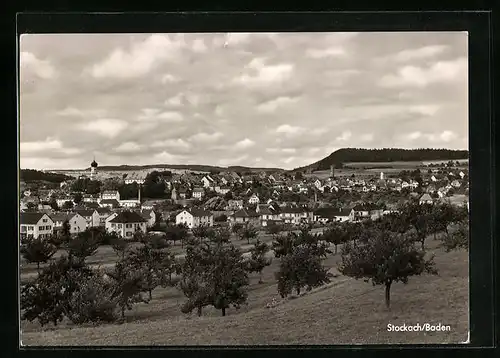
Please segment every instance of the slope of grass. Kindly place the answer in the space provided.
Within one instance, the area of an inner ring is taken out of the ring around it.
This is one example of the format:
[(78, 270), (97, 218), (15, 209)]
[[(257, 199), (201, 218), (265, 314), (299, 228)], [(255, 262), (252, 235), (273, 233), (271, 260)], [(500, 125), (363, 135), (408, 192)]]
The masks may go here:
[[(137, 305), (127, 313), (127, 323), (84, 327), (73, 327), (67, 323), (55, 328), (41, 328), (35, 323), (23, 323), (22, 342), (26, 345), (256, 345), (279, 344), (321, 344), (458, 343), (466, 340), (468, 329), (468, 253), (461, 251), (446, 253), (429, 240), (429, 251), (436, 254), (435, 261), (440, 275), (413, 277), (407, 285), (400, 283), (393, 285), (391, 311), (385, 309), (383, 288), (342, 276), (335, 277), (332, 283), (301, 296), (283, 300), (278, 296), (273, 274), (280, 260), (274, 259), (273, 264), (264, 271), (264, 284), (257, 284), (257, 277), (252, 277), (247, 305), (238, 310), (230, 309), (226, 317), (221, 317), (220, 312), (208, 307), (204, 309), (202, 317), (180, 314), (180, 306), (185, 298), (174, 288), (154, 290), (152, 303)], [(451, 332), (387, 332), (388, 323), (396, 325), (424, 323), (451, 325)], [(334, 255), (325, 260), (326, 267), (336, 267), (340, 255)], [(271, 309), (265, 306), (274, 298), (282, 302)]]

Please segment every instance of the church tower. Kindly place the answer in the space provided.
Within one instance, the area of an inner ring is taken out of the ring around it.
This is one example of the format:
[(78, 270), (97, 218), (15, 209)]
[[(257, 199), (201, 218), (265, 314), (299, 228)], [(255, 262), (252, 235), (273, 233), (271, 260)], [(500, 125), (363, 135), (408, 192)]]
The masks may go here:
[(91, 180), (95, 180), (97, 174), (97, 170), (98, 164), (95, 160), (95, 157), (91, 164), (91, 168), (90, 177)]
[(380, 180), (384, 180), (384, 174), (382, 171), (380, 174)]

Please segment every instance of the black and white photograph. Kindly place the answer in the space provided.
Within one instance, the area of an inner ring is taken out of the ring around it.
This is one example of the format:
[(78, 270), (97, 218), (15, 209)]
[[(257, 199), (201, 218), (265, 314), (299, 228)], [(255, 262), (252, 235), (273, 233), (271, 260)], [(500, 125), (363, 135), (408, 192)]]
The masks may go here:
[(22, 34), (19, 41), (19, 312), (20, 346), (220, 346), (412, 344), (465, 344), (469, 343), (469, 117), (468, 32), (301, 32)]

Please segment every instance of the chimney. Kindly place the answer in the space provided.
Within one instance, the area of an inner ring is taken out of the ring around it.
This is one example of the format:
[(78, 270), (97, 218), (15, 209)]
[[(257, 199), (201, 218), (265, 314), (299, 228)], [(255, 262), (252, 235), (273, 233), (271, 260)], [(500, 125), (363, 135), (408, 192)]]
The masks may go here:
[(331, 165), (330, 168), (330, 177), (333, 178), (334, 176), (334, 165)]

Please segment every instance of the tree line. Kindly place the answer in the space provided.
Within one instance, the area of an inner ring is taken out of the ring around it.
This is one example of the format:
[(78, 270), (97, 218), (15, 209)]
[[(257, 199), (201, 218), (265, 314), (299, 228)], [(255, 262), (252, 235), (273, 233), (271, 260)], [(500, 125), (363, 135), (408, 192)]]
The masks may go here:
[(20, 180), (26, 182), (40, 181), (44, 181), (52, 183), (56, 183), (58, 184), (64, 181), (70, 180), (74, 179), (72, 177), (61, 174), (41, 171), (29, 169), (20, 169)]

